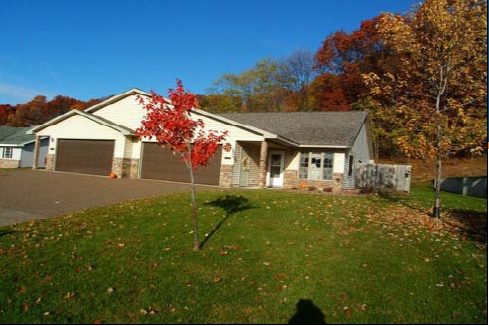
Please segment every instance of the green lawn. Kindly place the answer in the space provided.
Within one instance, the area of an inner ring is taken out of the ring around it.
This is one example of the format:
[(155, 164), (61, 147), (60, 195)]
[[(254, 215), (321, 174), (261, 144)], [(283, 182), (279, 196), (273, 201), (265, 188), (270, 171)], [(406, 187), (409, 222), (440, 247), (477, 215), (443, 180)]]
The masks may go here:
[[(315, 322), (358, 324), (487, 324), (487, 234), (479, 229), (481, 223), (487, 225), (487, 200), (444, 194), (443, 205), (449, 223), (436, 223), (425, 217), (424, 212), (429, 209), (432, 192), (426, 188), (414, 188), (410, 196), (347, 196), (317, 195), (271, 190), (198, 192), (202, 251), (192, 252), (192, 226), (189, 193), (129, 202), (46, 220), (0, 228), (0, 323), (82, 323), (190, 323), (209, 324)], [(463, 220), (464, 216), (479, 220), (475, 227)]]

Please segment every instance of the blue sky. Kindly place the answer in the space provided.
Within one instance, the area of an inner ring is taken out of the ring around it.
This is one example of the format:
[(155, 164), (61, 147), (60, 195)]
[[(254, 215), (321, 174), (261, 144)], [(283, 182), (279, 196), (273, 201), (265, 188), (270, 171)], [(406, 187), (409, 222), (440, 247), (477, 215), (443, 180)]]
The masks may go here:
[(211, 1), (115, 0), (46, 0), (42, 1), (22, 0), (3, 0), (0, 9), (2, 24), (0, 31), (0, 103), (25, 103), (37, 95), (46, 95), (48, 99), (60, 94), (84, 100), (123, 92), (133, 87), (166, 95), (167, 89), (175, 86), (175, 78), (181, 78), (185, 87), (194, 93), (203, 93), (220, 76), (226, 73), (238, 73), (252, 67), (258, 60), (268, 57), (280, 58), (300, 49), (310, 49), (314, 54), (329, 34), (342, 29), (348, 32), (359, 28), (361, 22), (384, 12), (406, 13), (415, 0), (247, 0), (242, 1), (222, 0)]

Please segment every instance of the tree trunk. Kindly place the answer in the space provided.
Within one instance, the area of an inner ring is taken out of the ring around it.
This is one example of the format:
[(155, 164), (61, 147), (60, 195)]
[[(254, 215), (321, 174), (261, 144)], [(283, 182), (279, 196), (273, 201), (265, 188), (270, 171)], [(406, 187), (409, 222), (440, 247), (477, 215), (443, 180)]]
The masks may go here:
[(442, 167), (441, 154), (441, 150), (442, 149), (438, 148), (437, 161), (437, 173), (435, 183), (436, 183), (435, 190), (435, 201), (433, 209), (433, 213), (432, 217), (435, 218), (439, 218), (441, 217), (440, 213), (441, 191), (441, 185)]
[(198, 232), (198, 212), (196, 200), (196, 189), (194, 177), (194, 170), (190, 167), (189, 172), (190, 170), (191, 184), (191, 192), (193, 211), (193, 223), (194, 243), (193, 250), (195, 251), (199, 251), (200, 249), (200, 244)]
[(436, 101), (437, 129), (436, 139), (437, 143), (436, 145), (437, 155), (437, 167), (435, 183), (435, 200), (433, 208), (433, 212), (432, 217), (435, 218), (440, 218), (441, 187), (442, 167), (442, 134), (441, 115), (440, 110), (441, 94), (439, 94)]

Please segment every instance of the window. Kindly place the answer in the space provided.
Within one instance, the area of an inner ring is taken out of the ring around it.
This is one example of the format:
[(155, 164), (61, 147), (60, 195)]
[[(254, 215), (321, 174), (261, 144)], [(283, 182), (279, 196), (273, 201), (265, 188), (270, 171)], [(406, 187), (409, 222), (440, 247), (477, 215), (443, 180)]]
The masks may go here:
[(7, 159), (11, 159), (12, 157), (13, 149), (10, 147), (4, 147), (2, 158)]
[(326, 152), (301, 152), (300, 156), (299, 177), (300, 179), (321, 180), (333, 180), (333, 163), (334, 153)]

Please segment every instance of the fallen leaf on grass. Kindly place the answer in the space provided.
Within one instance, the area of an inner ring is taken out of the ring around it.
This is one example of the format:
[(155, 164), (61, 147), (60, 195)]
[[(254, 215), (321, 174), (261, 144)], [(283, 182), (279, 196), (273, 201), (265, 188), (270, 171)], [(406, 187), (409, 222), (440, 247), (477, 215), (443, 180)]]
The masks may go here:
[(63, 297), (66, 299), (70, 299), (74, 297), (75, 295), (75, 293), (73, 292), (69, 292)]

